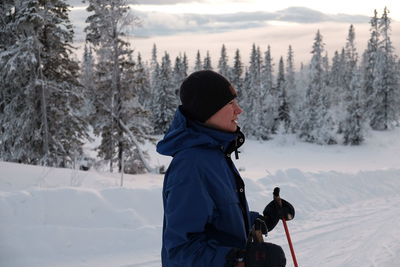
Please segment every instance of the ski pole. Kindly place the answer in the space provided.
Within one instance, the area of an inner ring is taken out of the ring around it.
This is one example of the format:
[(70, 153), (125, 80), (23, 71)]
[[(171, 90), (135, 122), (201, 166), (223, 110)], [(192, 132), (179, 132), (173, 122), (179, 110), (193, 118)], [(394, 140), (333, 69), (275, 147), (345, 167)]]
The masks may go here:
[[(295, 267), (298, 267), (298, 265), (296, 257), (293, 246), (290, 235), (286, 220), (284, 217), (281, 217), (285, 232), (288, 242), (292, 257), (294, 264)], [(282, 203), (281, 199), (279, 195), (280, 191), (280, 187), (276, 187), (273, 192), (275, 202), (276, 200), (278, 204), (278, 205), (282, 207)]]

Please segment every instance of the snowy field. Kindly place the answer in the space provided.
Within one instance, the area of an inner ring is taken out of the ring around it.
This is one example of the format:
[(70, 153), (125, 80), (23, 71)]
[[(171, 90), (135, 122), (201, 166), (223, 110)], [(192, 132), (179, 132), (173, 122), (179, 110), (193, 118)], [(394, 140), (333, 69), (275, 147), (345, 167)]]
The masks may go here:
[[(296, 218), (288, 223), (300, 267), (399, 267), (400, 244), (400, 129), (388, 132), (372, 132), (364, 145), (358, 147), (340, 146), (320, 146), (299, 142), (292, 136), (278, 136), (272, 141), (264, 143), (247, 139), (236, 165), (241, 171), (246, 183), (247, 196), (251, 210), (261, 211), (272, 198), (272, 191), (275, 186), (281, 187), (281, 196), (291, 202), (296, 208)], [(162, 175), (124, 175), (124, 186), (120, 187), (120, 175), (91, 170), (87, 172), (65, 169), (48, 168), (0, 162), (0, 267), (25, 266), (94, 266), (143, 267), (160, 266), (160, 252), (162, 221), (162, 204), (161, 199)], [(282, 225), (280, 223), (266, 240), (283, 246), (288, 260), (287, 266), (293, 266)], [(168, 164), (169, 158), (157, 155), (152, 146), (148, 146), (152, 165)]]

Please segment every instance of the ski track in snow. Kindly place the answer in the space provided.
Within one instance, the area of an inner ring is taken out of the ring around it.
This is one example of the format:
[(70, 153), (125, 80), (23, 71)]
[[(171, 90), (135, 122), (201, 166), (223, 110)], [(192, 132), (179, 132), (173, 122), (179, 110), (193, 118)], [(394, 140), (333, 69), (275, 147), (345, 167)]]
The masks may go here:
[[(400, 225), (398, 219), (400, 215), (400, 196), (386, 199), (385, 198), (366, 201), (315, 214), (315, 220), (299, 221), (295, 223), (296, 227), (292, 229), (292, 238), (295, 245), (295, 249), (298, 254), (297, 259), (300, 266), (350, 267), (355, 266), (375, 267), (390, 266), (394, 267), (398, 266), (398, 255), (400, 255)], [(289, 248), (285, 245), (284, 247), (288, 261), (288, 266), (293, 266)], [(281, 236), (278, 239), (280, 240), (285, 237)], [(390, 202), (390, 208), (387, 207)]]

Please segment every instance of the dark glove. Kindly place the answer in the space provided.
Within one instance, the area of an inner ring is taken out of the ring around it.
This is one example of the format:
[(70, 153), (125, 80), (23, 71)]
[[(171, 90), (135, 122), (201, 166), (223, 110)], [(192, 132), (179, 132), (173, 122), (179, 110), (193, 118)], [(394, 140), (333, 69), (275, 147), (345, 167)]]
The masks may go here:
[(270, 243), (264, 243), (249, 243), (246, 248), (246, 250), (240, 249), (234, 249), (230, 250), (226, 257), (226, 262), (224, 267), (232, 267), (236, 266), (239, 262), (244, 262), (245, 267), (259, 267), (263, 266), (278, 267), (284, 267), (286, 264), (286, 258), (283, 250), (280, 246)]
[(268, 231), (270, 231), (276, 226), (280, 219), (284, 218), (284, 219), (288, 221), (293, 219), (295, 215), (295, 209), (290, 203), (283, 199), (281, 199), (282, 206), (279, 205), (278, 201), (274, 200), (269, 203), (265, 208), (263, 212), (264, 217), (266, 225), (267, 225)]

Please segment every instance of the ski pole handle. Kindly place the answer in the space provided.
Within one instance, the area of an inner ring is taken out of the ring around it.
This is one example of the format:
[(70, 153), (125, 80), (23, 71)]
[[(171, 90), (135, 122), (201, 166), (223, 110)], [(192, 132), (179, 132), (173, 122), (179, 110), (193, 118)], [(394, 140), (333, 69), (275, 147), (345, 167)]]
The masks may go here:
[(275, 187), (273, 193), (274, 200), (277, 202), (280, 207), (282, 207), (282, 203), (281, 199), (279, 195), (280, 193), (280, 189), (279, 187)]

